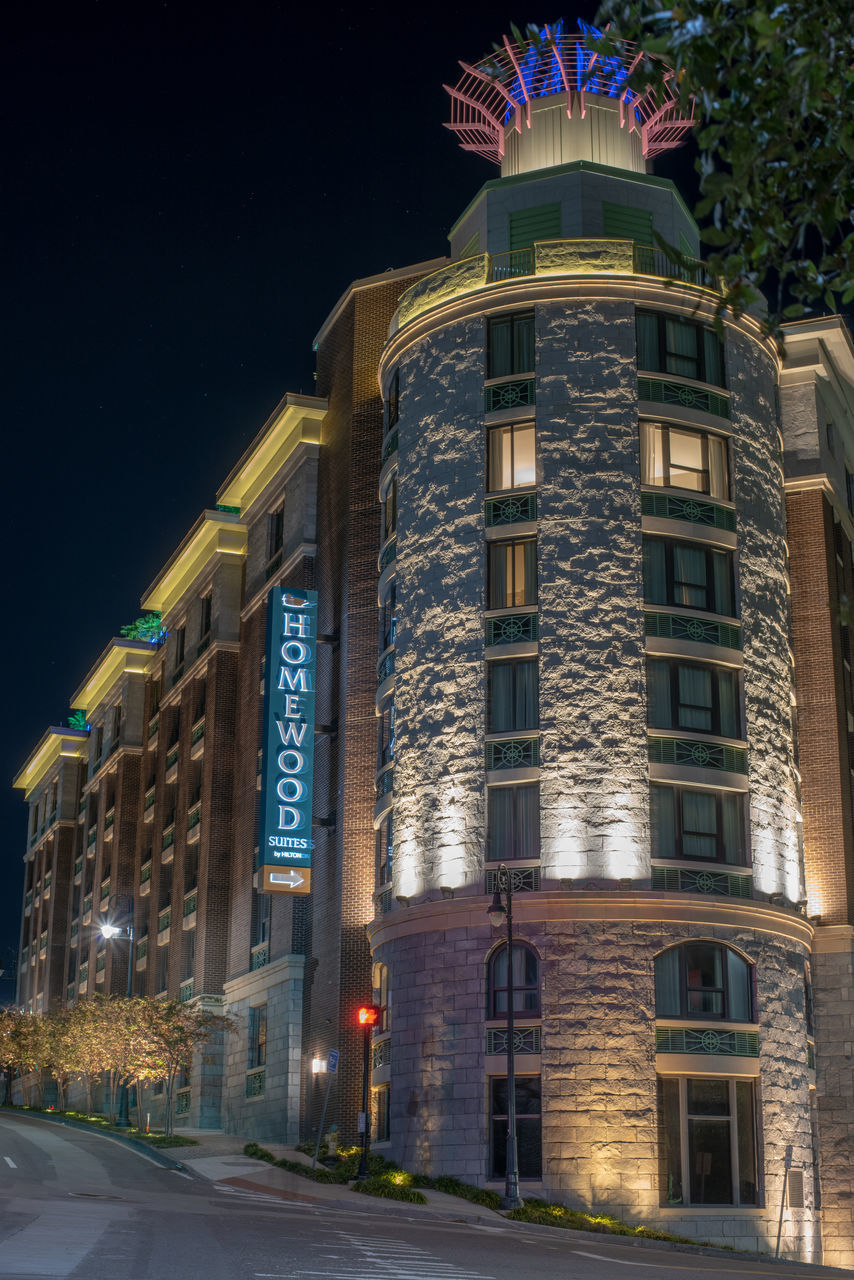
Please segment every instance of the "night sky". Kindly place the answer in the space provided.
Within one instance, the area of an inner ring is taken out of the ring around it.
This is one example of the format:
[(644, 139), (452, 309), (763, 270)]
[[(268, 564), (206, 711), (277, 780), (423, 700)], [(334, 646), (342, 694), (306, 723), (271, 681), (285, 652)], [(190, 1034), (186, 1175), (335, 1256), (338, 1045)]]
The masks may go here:
[[(0, 906), (0, 948), (17, 946), (27, 811), (10, 783), (46, 728), (67, 716), (71, 696), (111, 637), (139, 614), (139, 598), (285, 391), (314, 393), (312, 339), (350, 280), (446, 253), (446, 231), (482, 183), (498, 173), (485, 160), (463, 153), (443, 123), (450, 113), (442, 82), (456, 83), (459, 58), (475, 62), (515, 22), (554, 20), (558, 12), (509, 12), (500, 4), (370, 6), (317, 10), (267, 3), (234, 5), (75, 0), (54, 8), (35, 2), (6, 13), (1, 77), (4, 99), (4, 383), (9, 624), (3, 634), (8, 692), (0, 791), (4, 885)], [(685, 149), (657, 171), (691, 173), (691, 154)], [(582, 2), (566, 17), (592, 19), (596, 5)], [(13, 994), (3, 981), (0, 1001)]]

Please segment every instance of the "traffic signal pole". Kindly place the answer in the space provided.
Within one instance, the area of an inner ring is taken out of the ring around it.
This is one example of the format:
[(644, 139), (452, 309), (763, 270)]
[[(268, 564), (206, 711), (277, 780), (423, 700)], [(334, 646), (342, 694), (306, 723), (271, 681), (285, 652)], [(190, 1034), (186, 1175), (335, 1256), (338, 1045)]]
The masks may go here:
[(368, 1163), (370, 1112), (369, 1106), (370, 1058), (372, 1033), (381, 1015), (381, 1010), (377, 1005), (359, 1007), (357, 1018), (364, 1031), (363, 1052), (362, 1113), (362, 1147), (360, 1163), (356, 1178), (361, 1181), (368, 1177)]

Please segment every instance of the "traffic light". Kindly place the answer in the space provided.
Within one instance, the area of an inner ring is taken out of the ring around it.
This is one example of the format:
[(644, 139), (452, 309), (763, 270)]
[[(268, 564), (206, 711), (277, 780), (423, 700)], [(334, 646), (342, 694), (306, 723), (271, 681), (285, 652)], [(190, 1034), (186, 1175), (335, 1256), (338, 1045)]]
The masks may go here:
[(357, 1015), (357, 1020), (360, 1025), (364, 1027), (376, 1027), (379, 1023), (381, 1012), (380, 1006), (372, 1005), (359, 1007)]

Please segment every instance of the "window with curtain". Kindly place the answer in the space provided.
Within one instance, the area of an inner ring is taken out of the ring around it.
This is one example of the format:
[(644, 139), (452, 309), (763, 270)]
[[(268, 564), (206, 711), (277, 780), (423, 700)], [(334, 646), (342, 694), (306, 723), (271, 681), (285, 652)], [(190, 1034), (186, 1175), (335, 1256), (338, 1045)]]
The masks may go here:
[[(534, 949), (523, 942), (513, 944), (513, 1006), (515, 1014), (533, 1016), (540, 1013), (539, 959)], [(492, 1019), (505, 1018), (507, 1013), (509, 985), (508, 981), (507, 948), (505, 943), (493, 952), (489, 960), (487, 980), (487, 1018)]]
[(753, 1006), (753, 967), (739, 954), (725, 945), (707, 941), (696, 941), (669, 948), (655, 957), (655, 996), (656, 1016), (660, 1018), (694, 1018), (703, 1020), (756, 1021)]
[[(539, 1076), (516, 1076), (515, 1081), (515, 1102), (518, 1172), (520, 1179), (539, 1179), (542, 1175), (541, 1080)], [(503, 1077), (492, 1077), (490, 1084), (491, 1176), (496, 1179), (505, 1177), (509, 1115), (507, 1078)]]
[(644, 485), (682, 489), (725, 500), (729, 499), (727, 439), (712, 433), (676, 427), (643, 419), (640, 423), (641, 462), (641, 480)]
[(536, 538), (528, 538), (509, 541), (491, 542), (487, 545), (487, 607), (491, 609), (510, 608), (535, 604), (537, 599)]
[(494, 317), (487, 320), (487, 379), (534, 373), (535, 352), (534, 341), (534, 312), (525, 312)]
[(488, 491), (498, 491), (534, 485), (536, 481), (535, 454), (535, 429), (533, 423), (504, 425), (490, 429), (488, 433)]
[(741, 738), (738, 673), (728, 668), (685, 662), (678, 659), (650, 658), (647, 662), (648, 725), (653, 728), (678, 729), (733, 738)]
[(690, 1205), (757, 1205), (758, 1199), (756, 1145), (756, 1106), (752, 1081), (717, 1078), (658, 1078), (659, 1178), (660, 1202), (663, 1206)]
[(487, 791), (487, 861), (499, 861), (539, 857), (540, 847), (540, 823), (539, 782), (489, 787)]
[(742, 866), (747, 864), (745, 813), (745, 796), (740, 793), (697, 789), (654, 783), (650, 786), (651, 854), (654, 859), (670, 858), (683, 860), (694, 859)]
[(495, 733), (536, 729), (538, 725), (538, 664), (536, 658), (521, 658), (504, 661), (491, 662), (487, 664), (487, 732)]
[(732, 553), (701, 544), (672, 539), (645, 537), (643, 543), (644, 598), (646, 602), (683, 608), (704, 610), (732, 617), (735, 613)]
[(714, 329), (675, 315), (639, 310), (636, 314), (637, 356), (638, 370), (675, 375), (717, 386), (724, 386), (724, 363), (722, 342)]

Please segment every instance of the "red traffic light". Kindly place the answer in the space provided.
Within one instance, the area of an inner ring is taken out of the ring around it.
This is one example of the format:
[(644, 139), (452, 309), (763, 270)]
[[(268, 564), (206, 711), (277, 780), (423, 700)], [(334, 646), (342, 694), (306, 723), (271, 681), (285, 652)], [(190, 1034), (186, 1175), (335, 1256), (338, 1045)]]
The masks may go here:
[(373, 1005), (358, 1008), (357, 1018), (359, 1025), (372, 1027), (378, 1025), (381, 1014), (380, 1007)]

